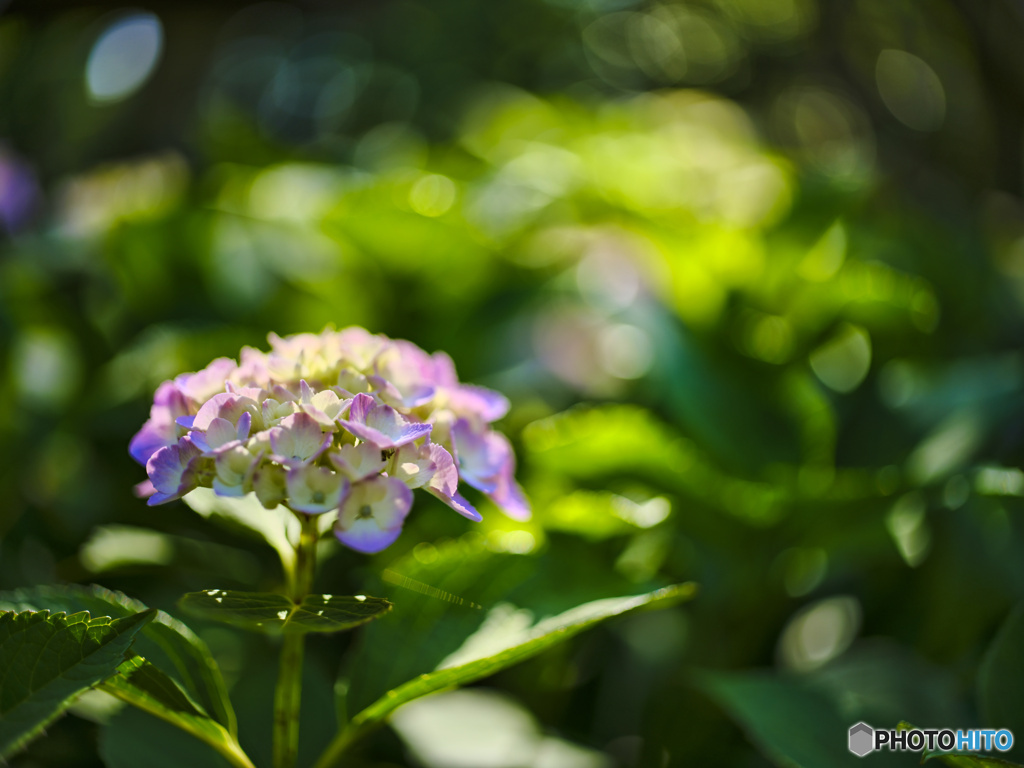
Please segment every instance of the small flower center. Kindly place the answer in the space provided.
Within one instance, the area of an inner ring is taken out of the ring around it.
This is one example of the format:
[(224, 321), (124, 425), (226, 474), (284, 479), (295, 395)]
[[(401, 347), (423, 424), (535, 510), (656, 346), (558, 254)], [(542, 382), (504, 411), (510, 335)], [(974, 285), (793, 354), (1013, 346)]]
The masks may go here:
[(372, 509), (370, 505), (363, 505), (358, 512), (357, 519), (365, 519), (372, 518), (373, 514)]
[(323, 491), (315, 491), (312, 495), (312, 501), (317, 504), (322, 504), (325, 500), (325, 495)]

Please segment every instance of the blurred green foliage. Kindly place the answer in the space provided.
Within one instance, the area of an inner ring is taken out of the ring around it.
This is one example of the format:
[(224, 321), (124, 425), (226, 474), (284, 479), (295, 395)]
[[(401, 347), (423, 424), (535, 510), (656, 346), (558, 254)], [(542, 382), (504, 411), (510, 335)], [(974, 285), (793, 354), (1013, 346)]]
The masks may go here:
[[(316, 581), (325, 591), (418, 602), (439, 635), (483, 619), (469, 606), (423, 598), (390, 572), (492, 610), (506, 602), (545, 617), (583, 601), (695, 580), (702, 592), (689, 606), (629, 617), (485, 681), (535, 717), (527, 729), (576, 744), (575, 765), (840, 765), (851, 761), (840, 732), (852, 723), (1012, 727), (1021, 722), (1016, 603), (1024, 599), (1021, 334), (1024, 294), (1024, 16), (1010, 0), (916, 4), (863, 0), (529, 0), (517, 3), (387, 1), (380, 3), (150, 3), (143, 12), (109, 3), (0, 3), (0, 481), (0, 588), (96, 581), (173, 612), (178, 595), (208, 587), (272, 591), (281, 577), (273, 548), (202, 519), (182, 503), (149, 509), (129, 489), (144, 476), (125, 451), (160, 381), (277, 334), (356, 324), (452, 354), (463, 379), (502, 389), (515, 404), (503, 427), (514, 439), (535, 519), (515, 524), (487, 506), (478, 526), (420, 499), (399, 544), (371, 559), (334, 547)], [(275, 644), (194, 621), (232, 686), (243, 744), (257, 760), (267, 752)], [(107, 737), (148, 727), (138, 713), (118, 713), (97, 746), (97, 725), (113, 715), (85, 702), (15, 765), (131, 765), (141, 747)], [(332, 735), (346, 640), (310, 639), (303, 755)], [(360, 748), (365, 765), (432, 764), (408, 718)], [(490, 582), (491, 561), (439, 576), (454, 547), (515, 563)], [(100, 46), (118, 23), (136, 37), (108, 62)], [(354, 677), (353, 697), (374, 686)]]

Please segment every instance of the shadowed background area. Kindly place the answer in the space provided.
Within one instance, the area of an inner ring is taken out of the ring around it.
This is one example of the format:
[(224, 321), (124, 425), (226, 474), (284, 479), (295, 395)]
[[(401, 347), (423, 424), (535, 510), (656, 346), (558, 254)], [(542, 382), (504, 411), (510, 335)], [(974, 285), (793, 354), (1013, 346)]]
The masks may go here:
[[(58, 582), (102, 583), (172, 612), (179, 594), (207, 587), (271, 590), (281, 579), (272, 551), (203, 519), (181, 502), (150, 509), (130, 491), (145, 475), (126, 453), (159, 382), (278, 335), (355, 324), (452, 355), (462, 379), (505, 391), (514, 405), (501, 427), (513, 438), (535, 519), (517, 524), (484, 503), (480, 525), (420, 499), (398, 544), (373, 558), (335, 547), (317, 580), (329, 592), (377, 594), (418, 604), (421, 626), (516, 622), (517, 604), (542, 617), (581, 601), (695, 580), (702, 591), (688, 606), (628, 617), (467, 689), (410, 705), (353, 756), (354, 765), (468, 768), (850, 764), (845, 731), (852, 723), (1011, 727), (1024, 740), (1024, 702), (999, 691), (1003, 658), (1024, 628), (1006, 617), (1023, 597), (1024, 395), (1024, 7), (1012, 0), (937, 0), (926, 5), (878, 0), (577, 0), (119, 4), (0, 1), (0, 589)], [(170, 738), (143, 714), (113, 712), (89, 697), (13, 763), (18, 766), (158, 765), (151, 746)], [(195, 621), (231, 684), (247, 752), (267, 764), (275, 644)], [(310, 641), (301, 760), (308, 762), (336, 728), (335, 701), (372, 688), (344, 659), (368, 634)], [(442, 658), (455, 647), (443, 636), (388, 650), (396, 676), (406, 657)], [(878, 765), (911, 765), (917, 756), (872, 755)], [(477, 552), (500, 558), (502, 578), (492, 578)]]

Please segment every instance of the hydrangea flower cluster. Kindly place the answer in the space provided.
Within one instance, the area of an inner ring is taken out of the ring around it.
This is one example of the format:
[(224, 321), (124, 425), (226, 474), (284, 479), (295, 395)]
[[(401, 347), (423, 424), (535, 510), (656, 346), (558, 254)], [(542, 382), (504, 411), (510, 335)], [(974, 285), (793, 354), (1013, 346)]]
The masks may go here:
[(375, 553), (394, 543), (411, 508), (413, 489), (424, 489), (467, 518), (478, 521), (482, 517), (458, 491), (460, 479), (487, 495), (504, 513), (515, 519), (528, 519), (531, 509), (514, 477), (515, 459), (508, 439), (489, 425), (507, 413), (509, 401), (497, 392), (459, 382), (452, 359), (442, 351), (431, 355), (412, 343), (372, 334), (358, 326), (341, 330), (270, 338), (270, 353), (244, 347), (238, 363), (225, 357), (212, 361), (205, 369), (164, 382), (156, 391), (149, 419), (130, 443), (130, 454), (147, 469), (149, 481), (141, 486), (151, 505), (167, 503), (203, 485), (221, 496), (236, 497), (252, 492), (268, 510), (280, 504), (306, 516), (337, 512), (334, 532), (342, 543), (360, 552)]

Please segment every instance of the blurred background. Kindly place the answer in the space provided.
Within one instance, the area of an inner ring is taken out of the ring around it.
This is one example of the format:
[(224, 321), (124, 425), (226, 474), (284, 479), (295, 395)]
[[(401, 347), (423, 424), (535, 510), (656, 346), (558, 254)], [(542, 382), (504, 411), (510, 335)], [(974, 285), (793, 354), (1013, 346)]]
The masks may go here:
[[(326, 592), (379, 594), (414, 606), (427, 626), (472, 625), (499, 608), (545, 616), (581, 601), (695, 579), (702, 592), (689, 606), (628, 617), (465, 690), (409, 706), (353, 756), (353, 765), (481, 768), (848, 764), (845, 729), (861, 718), (877, 726), (1012, 727), (1024, 742), (1024, 711), (992, 703), (1000, 629), (1024, 593), (1021, 454), (1024, 443), (1024, 7), (1016, 0), (596, 0), (148, 3), (14, 1), (0, 8), (0, 589), (55, 582), (97, 582), (171, 611), (181, 592), (210, 587), (271, 590), (281, 581), (273, 550), (204, 520), (181, 502), (150, 509), (130, 491), (145, 475), (126, 453), (158, 383), (267, 336), (357, 324), (451, 354), (463, 379), (503, 390), (514, 404), (502, 427), (513, 439), (535, 520), (518, 525), (487, 506), (477, 526), (421, 496), (400, 543), (372, 558), (333, 547), (317, 582)], [(86, 701), (18, 759), (16, 766), (182, 765), (156, 720)], [(347, 667), (355, 646), (389, 650), (378, 677), (438, 651), (377, 624), (361, 635), (310, 640), (302, 760), (308, 763), (334, 730), (336, 700), (356, 711), (377, 686)], [(275, 643), (197, 622), (232, 685), (245, 749), (267, 764)], [(382, 577), (388, 569), (483, 605), (475, 610), (403, 590)], [(871, 756), (878, 765), (911, 765), (917, 756)]]

